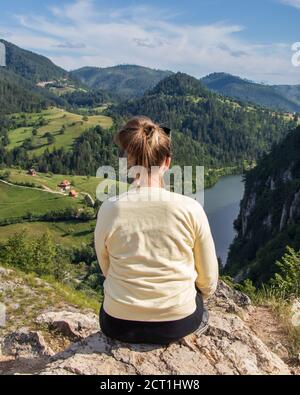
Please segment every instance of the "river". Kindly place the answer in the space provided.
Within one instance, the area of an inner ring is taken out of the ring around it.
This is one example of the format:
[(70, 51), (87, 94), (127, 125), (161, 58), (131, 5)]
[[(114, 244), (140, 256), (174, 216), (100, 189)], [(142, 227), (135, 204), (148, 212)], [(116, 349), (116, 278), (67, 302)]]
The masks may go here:
[(239, 205), (244, 193), (244, 185), (241, 175), (236, 175), (232, 176), (227, 176), (223, 177), (211, 188), (205, 190), (204, 197), (204, 208), (208, 217), (215, 243), (217, 254), (217, 256), (221, 258), (223, 266), (226, 262), (228, 253), (228, 249), (235, 236), (235, 232), (233, 226), (233, 221), (237, 218), (239, 211)]

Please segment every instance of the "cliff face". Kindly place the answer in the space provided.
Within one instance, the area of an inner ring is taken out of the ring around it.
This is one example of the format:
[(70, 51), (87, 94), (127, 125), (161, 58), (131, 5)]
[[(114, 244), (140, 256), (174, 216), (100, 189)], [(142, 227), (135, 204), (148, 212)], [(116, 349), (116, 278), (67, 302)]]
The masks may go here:
[[(290, 374), (292, 370), (287, 366), (288, 351), (278, 340), (273, 344), (263, 341), (255, 330), (258, 326), (253, 319), (257, 310), (247, 296), (233, 290), (221, 281), (214, 297), (209, 300), (210, 324), (208, 331), (202, 335), (195, 333), (169, 346), (141, 345), (126, 344), (110, 340), (103, 335), (99, 327), (97, 316), (90, 311), (79, 309), (65, 303), (45, 306), (41, 309), (37, 305), (32, 307), (34, 313), (23, 318), (23, 328), (20, 324), (16, 327), (10, 325), (16, 320), (16, 306), (19, 302), (18, 295), (22, 295), (23, 299), (39, 292), (39, 299), (45, 298), (44, 291), (48, 296), (52, 286), (40, 280), (38, 288), (33, 288), (33, 281), (28, 286), (14, 271), (1, 268), (0, 273), (2, 300), (13, 305), (8, 305), (7, 325), (0, 332), (1, 351), (0, 356), (0, 374), (39, 374), (43, 375), (110, 374), (225, 374), (243, 375), (258, 374)], [(15, 300), (6, 299), (10, 287), (19, 288)], [(267, 327), (262, 330), (267, 334)], [(261, 323), (261, 317), (256, 320)]]
[(255, 169), (251, 170), (246, 176), (245, 185), (245, 194), (241, 204), (239, 216), (235, 224), (237, 236), (231, 248), (226, 269), (228, 273), (239, 278), (247, 276), (257, 282), (266, 281), (273, 275), (275, 267), (274, 262), (282, 256), (287, 244), (296, 249), (300, 249), (300, 126), (295, 131), (291, 132), (284, 141), (272, 149), (271, 153), (263, 158)]

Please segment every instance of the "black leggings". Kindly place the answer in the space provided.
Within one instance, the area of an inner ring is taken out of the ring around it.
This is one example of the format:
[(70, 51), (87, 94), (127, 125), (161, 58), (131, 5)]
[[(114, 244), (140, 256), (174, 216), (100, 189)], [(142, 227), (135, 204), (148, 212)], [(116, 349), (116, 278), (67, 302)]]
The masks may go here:
[(104, 334), (110, 338), (130, 343), (168, 344), (178, 340), (192, 333), (198, 329), (202, 321), (203, 311), (204, 311), (203, 300), (201, 294), (197, 293), (196, 300), (196, 309), (194, 313), (182, 319), (171, 321), (149, 322), (126, 320), (115, 318), (106, 313), (102, 304), (100, 311), (100, 326)]

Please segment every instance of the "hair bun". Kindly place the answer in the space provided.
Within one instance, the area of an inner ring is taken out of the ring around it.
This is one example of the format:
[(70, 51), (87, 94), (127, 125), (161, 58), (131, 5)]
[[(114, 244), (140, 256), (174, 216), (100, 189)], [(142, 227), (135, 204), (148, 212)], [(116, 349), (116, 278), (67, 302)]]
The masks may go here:
[(150, 136), (154, 133), (155, 129), (155, 125), (147, 124), (146, 124), (143, 129), (145, 134), (148, 136)]

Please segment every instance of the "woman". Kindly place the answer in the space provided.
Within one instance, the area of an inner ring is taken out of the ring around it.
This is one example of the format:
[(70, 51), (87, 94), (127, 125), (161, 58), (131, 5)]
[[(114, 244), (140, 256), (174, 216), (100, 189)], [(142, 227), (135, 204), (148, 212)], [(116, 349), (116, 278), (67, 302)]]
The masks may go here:
[(218, 266), (214, 244), (207, 218), (201, 205), (191, 198), (170, 192), (163, 188), (162, 175), (170, 167), (171, 157), (171, 144), (169, 132), (145, 117), (135, 117), (129, 121), (117, 135), (116, 141), (127, 158), (129, 167), (142, 166), (147, 171), (140, 171), (128, 192), (105, 201), (100, 208), (95, 233), (95, 246), (99, 262), (104, 276), (104, 301), (100, 311), (100, 325), (104, 334), (111, 338), (127, 342), (165, 344), (175, 341), (205, 326), (205, 311), (202, 300), (213, 294), (216, 288), (218, 279)]

